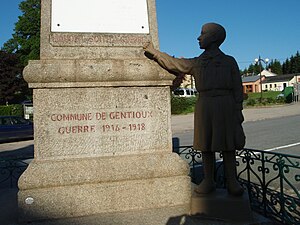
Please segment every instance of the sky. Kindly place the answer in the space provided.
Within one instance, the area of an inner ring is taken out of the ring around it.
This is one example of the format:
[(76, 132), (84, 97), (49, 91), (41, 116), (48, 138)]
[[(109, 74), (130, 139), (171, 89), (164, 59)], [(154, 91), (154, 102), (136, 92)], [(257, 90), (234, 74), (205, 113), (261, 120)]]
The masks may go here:
[[(244, 69), (254, 62), (254, 59), (261, 56), (261, 58), (276, 59), (282, 62), (294, 55), (300, 50), (300, 0), (246, 0), (162, 0), (156, 0), (158, 25), (160, 46), (160, 50), (174, 56), (189, 58), (197, 56), (203, 52), (198, 45), (197, 38), (200, 33), (202, 25), (209, 22), (215, 22), (224, 26), (227, 33), (226, 41), (221, 45), (221, 49), (224, 53), (234, 56), (239, 65), (240, 69)], [(0, 47), (11, 37), (14, 28), (14, 24), (18, 21), (18, 17), (21, 13), (18, 8), (18, 4), (23, 0), (1, 0), (0, 7)]]

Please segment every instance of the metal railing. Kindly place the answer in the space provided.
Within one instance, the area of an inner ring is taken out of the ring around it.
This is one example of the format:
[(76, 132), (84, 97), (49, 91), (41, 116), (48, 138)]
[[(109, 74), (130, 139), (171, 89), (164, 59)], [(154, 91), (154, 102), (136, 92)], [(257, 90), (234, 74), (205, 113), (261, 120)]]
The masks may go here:
[[(241, 183), (248, 192), (251, 205), (253, 210), (267, 217), (284, 224), (300, 224), (300, 156), (289, 155), (250, 149), (245, 149), (236, 152), (237, 158), (237, 167), (238, 177)], [(0, 188), (17, 188), (18, 179), (28, 166), (30, 158), (22, 159), (6, 159), (0, 158)], [(174, 148), (174, 152), (180, 155), (190, 166), (190, 175), (194, 183), (199, 184), (203, 178), (202, 161), (201, 163), (202, 153), (194, 150), (191, 146)], [(218, 153), (216, 163), (216, 180), (218, 188), (225, 188), (225, 179), (223, 167), (222, 154)]]
[(28, 166), (29, 162), (32, 158), (21, 158), (23, 159), (17, 158), (0, 158), (0, 188), (16, 188), (18, 180), (21, 175), (26, 169)]
[[(257, 212), (282, 224), (286, 224), (293, 225), (300, 224), (300, 196), (299, 192), (300, 188), (300, 156), (276, 153), (250, 149), (244, 149), (236, 152), (237, 160), (237, 173), (239, 180), (245, 189), (247, 189), (252, 209)], [(190, 175), (194, 183), (200, 183), (203, 178), (201, 156), (202, 158), (201, 152), (197, 152), (190, 146), (180, 147), (173, 149), (191, 166)], [(225, 188), (226, 185), (223, 167), (222, 157), (222, 153), (217, 153), (216, 168), (216, 181), (218, 187)]]

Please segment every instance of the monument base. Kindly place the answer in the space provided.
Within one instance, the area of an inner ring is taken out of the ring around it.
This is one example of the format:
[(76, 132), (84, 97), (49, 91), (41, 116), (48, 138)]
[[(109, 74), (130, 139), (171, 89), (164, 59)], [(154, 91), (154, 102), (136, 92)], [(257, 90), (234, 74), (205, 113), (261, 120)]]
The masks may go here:
[[(148, 209), (132, 211), (120, 212), (108, 213), (104, 213), (87, 216), (81, 217), (66, 218), (58, 219), (54, 219), (39, 221), (35, 221), (29, 224), (34, 225), (84, 225), (82, 224), (91, 225), (164, 225), (168, 224), (173, 225), (178, 225), (178, 223), (173, 223), (169, 221), (174, 217), (178, 218), (185, 217), (188, 206), (174, 206), (172, 207), (166, 207), (162, 208)], [(187, 223), (191, 225), (196, 223)]]
[(44, 160), (40, 161), (34, 160), (19, 180), (19, 186), (20, 190), (18, 194), (19, 210), (19, 221), (29, 221), (89, 216), (104, 213), (109, 213), (177, 206), (183, 206), (187, 211), (182, 213), (188, 213), (190, 201), (190, 179), (187, 175), (188, 171), (187, 165), (174, 153), (157, 153), (155, 154), (134, 155), (64, 160)]
[(238, 222), (245, 221), (249, 221), (253, 220), (253, 217), (247, 193), (244, 193), (243, 196), (239, 197), (230, 196), (225, 189), (217, 189), (215, 192), (207, 195), (202, 195), (198, 194), (193, 191), (192, 195), (191, 206), (191, 214), (193, 215), (200, 214), (207, 217), (212, 218), (216, 218), (224, 220)]

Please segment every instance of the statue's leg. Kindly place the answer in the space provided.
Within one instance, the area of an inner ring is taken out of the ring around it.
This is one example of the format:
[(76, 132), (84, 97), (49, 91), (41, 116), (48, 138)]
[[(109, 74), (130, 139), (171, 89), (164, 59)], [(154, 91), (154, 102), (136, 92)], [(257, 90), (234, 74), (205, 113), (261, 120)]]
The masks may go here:
[(199, 193), (200, 194), (207, 194), (216, 190), (216, 184), (214, 178), (215, 159), (215, 153), (213, 152), (202, 152), (203, 167), (204, 173), (204, 178), (200, 184), (195, 188), (195, 192)]
[(238, 181), (237, 178), (236, 166), (236, 162), (235, 151), (228, 151), (224, 152), (223, 153), (224, 161), (224, 165), (226, 180), (227, 189), (229, 193), (230, 194), (234, 196), (240, 196), (242, 195), (244, 191), (242, 187)]

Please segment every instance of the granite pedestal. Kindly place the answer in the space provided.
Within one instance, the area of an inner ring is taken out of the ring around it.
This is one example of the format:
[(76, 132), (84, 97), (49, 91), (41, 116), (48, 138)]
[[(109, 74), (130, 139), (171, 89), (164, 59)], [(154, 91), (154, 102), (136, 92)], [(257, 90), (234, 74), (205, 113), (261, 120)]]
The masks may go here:
[[(130, 10), (142, 10), (148, 24), (133, 29), (138, 33), (106, 33), (93, 27), (98, 32), (84, 32), (80, 30), (69, 30), (64, 27), (72, 27), (72, 18), (65, 20), (74, 10), (73, 5), (65, 5), (68, 1), (44, 0), (41, 4), (41, 49), (40, 60), (30, 61), (24, 72), (24, 77), (33, 91), (34, 117), (34, 159), (19, 180), (19, 188), (18, 199), (20, 220), (26, 222), (33, 221), (72, 218), (107, 213), (114, 213), (170, 207), (179, 207), (185, 209), (182, 213), (188, 213), (190, 204), (190, 179), (188, 175), (189, 169), (185, 162), (176, 154), (172, 152), (172, 146), (170, 100), (170, 87), (173, 77), (164, 72), (144, 56), (143, 45), (150, 40), (158, 48), (155, 0), (143, 0), (147, 8), (141, 8), (131, 0), (127, 1)], [(70, 14), (63, 14), (62, 22), (52, 23), (55, 16), (61, 3), (61, 10), (67, 9)], [(91, 2), (102, 8), (108, 6), (101, 1), (76, 1), (88, 10)]]

